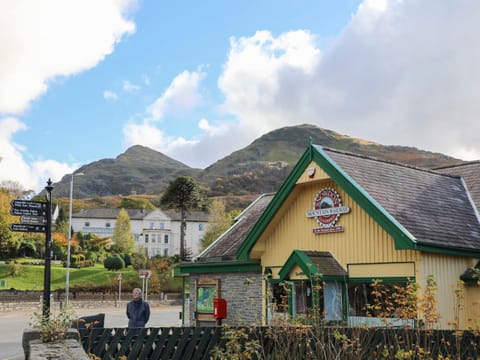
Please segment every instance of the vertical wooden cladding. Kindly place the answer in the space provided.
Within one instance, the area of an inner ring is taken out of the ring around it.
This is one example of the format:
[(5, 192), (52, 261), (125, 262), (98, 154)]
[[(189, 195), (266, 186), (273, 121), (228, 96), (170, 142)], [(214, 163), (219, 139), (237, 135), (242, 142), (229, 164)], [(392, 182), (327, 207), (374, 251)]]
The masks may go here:
[(478, 312), (479, 305), (470, 303), (464, 302), (464, 307), (456, 304), (456, 294), (463, 296), (462, 292), (456, 293), (456, 288), (459, 283), (461, 274), (468, 268), (474, 265), (471, 258), (459, 257), (427, 253), (422, 253), (420, 264), (420, 275), (417, 281), (421, 286), (423, 294), (425, 287), (427, 277), (433, 275), (437, 286), (437, 310), (441, 316), (440, 323), (441, 327), (446, 328), (451, 327), (454, 321), (454, 313), (458, 311), (461, 321), (460, 326), (464, 328), (464, 322), (474, 311)]
[[(263, 246), (262, 262), (263, 266), (282, 266), (294, 249), (321, 251), (329, 251), (346, 268), (348, 263), (370, 263), (415, 261), (417, 252), (409, 250), (395, 250), (393, 239), (359, 206), (340, 188), (330, 179), (325, 179), (325, 173), (317, 167), (315, 175), (317, 179), (309, 179), (307, 175), (302, 175), (295, 188), (269, 225), (257, 244), (259, 250)], [(337, 225), (343, 226), (344, 232), (321, 234), (314, 234), (313, 229), (319, 226), (314, 218), (306, 218), (306, 212), (312, 210), (317, 193), (325, 187), (330, 187), (336, 190), (341, 197), (343, 205), (350, 207), (350, 213), (340, 215)], [(255, 252), (256, 245), (251, 253)]]

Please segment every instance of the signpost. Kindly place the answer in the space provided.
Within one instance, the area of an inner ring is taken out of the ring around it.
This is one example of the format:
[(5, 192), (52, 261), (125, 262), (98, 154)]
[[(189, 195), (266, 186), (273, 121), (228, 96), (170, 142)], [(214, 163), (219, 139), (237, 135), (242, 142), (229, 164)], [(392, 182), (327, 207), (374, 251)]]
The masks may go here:
[(40, 202), (24, 200), (12, 200), (11, 203), (12, 208), (16, 208), (21, 209), (19, 208), (31, 209), (46, 210), (47, 208), (47, 203), (45, 202)]
[(18, 208), (12, 207), (10, 211), (11, 216), (12, 215), (19, 216), (32, 216), (41, 217), (46, 216), (46, 211), (41, 209)]
[(118, 298), (118, 302), (120, 302), (121, 298), (121, 289), (122, 277), (122, 273), (118, 273), (117, 276), (117, 280), (119, 283), (119, 289)]
[(23, 224), (42, 225), (47, 223), (46, 220), (46, 218), (42, 216), (33, 216), (25, 215), (20, 217), (20, 220), (22, 224)]
[(139, 270), (139, 276), (142, 280), (142, 292), (144, 295), (144, 300), (147, 301), (148, 285), (148, 280), (151, 276), (152, 273), (151, 270)]
[(45, 256), (44, 279), (44, 287), (42, 313), (44, 318), (48, 319), (50, 315), (50, 299), (51, 259), (51, 203), (52, 205), (51, 193), (53, 189), (52, 182), (49, 178), (46, 188), (46, 202), (42, 202), (23, 200), (11, 200), (10, 215), (20, 216), (21, 224), (11, 224), (9, 227), (11, 231), (20, 232), (41, 232), (45, 233)]
[(11, 231), (20, 232), (46, 232), (46, 226), (42, 225), (24, 224), (11, 224), (9, 227)]

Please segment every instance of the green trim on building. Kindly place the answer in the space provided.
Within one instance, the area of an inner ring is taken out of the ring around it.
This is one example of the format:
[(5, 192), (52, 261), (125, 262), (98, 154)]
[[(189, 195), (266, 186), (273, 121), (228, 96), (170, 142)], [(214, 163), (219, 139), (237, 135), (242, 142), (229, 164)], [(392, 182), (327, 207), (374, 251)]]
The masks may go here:
[(394, 242), (395, 249), (400, 250), (414, 250), (460, 256), (476, 256), (480, 257), (480, 250), (474, 250), (460, 249), (453, 247), (441, 247), (423, 244), (419, 244), (417, 239), (411, 234), (374, 199), (327, 155), (320, 146), (314, 145), (310, 145), (303, 154), (272, 200), (253, 227), (237, 251), (236, 256), (238, 260), (248, 260), (252, 249), (257, 241), (281, 207), (295, 187), (298, 180), (308, 166), (312, 161), (322, 168), (331, 178), (340, 187), (381, 227), (391, 236)]
[(306, 167), (312, 161), (311, 146), (304, 153), (280, 188), (259, 218), (249, 233), (236, 252), (236, 256), (238, 260), (248, 260), (250, 252), (256, 241), (261, 235), (295, 186), (297, 180), (301, 175)]
[(406, 282), (409, 280), (414, 282), (415, 281), (415, 277), (362, 277), (356, 278), (348, 277), (348, 283), (371, 283), (377, 280), (381, 280), (382, 282), (389, 283), (401, 283)]
[(193, 273), (215, 273), (238, 272), (257, 272), (261, 273), (262, 269), (261, 265), (259, 261), (231, 261), (229, 262), (207, 262), (203, 263), (199, 262), (195, 263), (181, 263), (174, 267), (174, 277), (187, 276)]
[(310, 279), (310, 274), (318, 275), (322, 275), (318, 269), (308, 256), (302, 251), (294, 250), (287, 260), (282, 268), (279, 273), (279, 280), (282, 281), (286, 279), (289, 273), (294, 266), (297, 265), (302, 269), (304, 275)]

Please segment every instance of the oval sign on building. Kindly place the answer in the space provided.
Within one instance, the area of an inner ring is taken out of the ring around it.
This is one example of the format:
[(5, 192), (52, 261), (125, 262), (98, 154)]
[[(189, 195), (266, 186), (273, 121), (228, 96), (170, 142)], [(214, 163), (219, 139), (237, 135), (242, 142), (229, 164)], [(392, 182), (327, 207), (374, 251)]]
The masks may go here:
[(315, 218), (316, 222), (318, 223), (319, 227), (312, 229), (313, 233), (318, 234), (324, 233), (339, 232), (343, 231), (343, 227), (336, 225), (341, 215), (349, 212), (351, 208), (342, 205), (342, 201), (336, 190), (332, 188), (324, 188), (316, 194), (313, 205), (313, 209), (306, 213), (307, 218)]

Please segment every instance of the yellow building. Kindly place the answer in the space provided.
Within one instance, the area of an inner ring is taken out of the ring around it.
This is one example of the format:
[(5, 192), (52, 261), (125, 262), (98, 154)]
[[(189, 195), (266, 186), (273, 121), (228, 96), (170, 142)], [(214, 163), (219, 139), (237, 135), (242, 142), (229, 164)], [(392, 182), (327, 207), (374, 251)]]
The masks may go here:
[[(212, 303), (214, 298), (225, 298), (227, 303), (227, 315), (223, 322), (234, 325), (250, 323), (265, 324), (283, 316), (305, 317), (314, 309), (321, 312), (326, 320), (355, 326), (361, 324), (382, 325), (385, 319), (380, 320), (368, 306), (374, 302), (372, 282), (379, 279), (386, 288), (394, 286), (402, 288), (413, 282), (420, 286), (417, 296), (420, 303), (430, 278), (436, 282), (436, 309), (440, 316), (435, 326), (441, 328), (474, 326), (480, 319), (480, 295), (475, 267), (480, 257), (480, 216), (470, 191), (477, 181), (467, 181), (450, 169), (431, 171), (320, 147), (312, 144), (307, 149), (276, 194), (262, 196), (241, 214), (231, 229), (200, 254), (195, 263), (182, 263), (176, 270), (176, 274), (190, 278), (190, 304), (185, 309), (185, 321), (202, 325), (216, 322)], [(412, 326), (424, 316), (420, 313), (408, 321)], [(393, 315), (388, 321), (393, 324), (404, 324)], [(474, 163), (475, 169), (480, 169), (480, 163)], [(465, 287), (460, 281), (461, 275), (465, 281)]]

